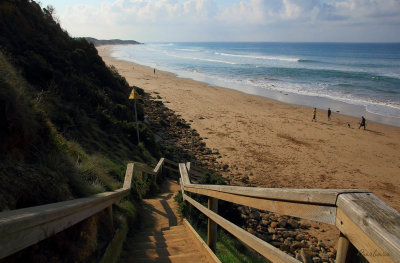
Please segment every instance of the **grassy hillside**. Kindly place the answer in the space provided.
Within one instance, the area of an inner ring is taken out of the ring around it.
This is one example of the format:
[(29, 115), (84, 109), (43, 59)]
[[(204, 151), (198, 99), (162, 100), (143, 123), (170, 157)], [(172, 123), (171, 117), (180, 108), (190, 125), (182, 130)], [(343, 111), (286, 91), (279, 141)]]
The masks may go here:
[[(142, 121), (138, 123), (143, 144), (137, 144), (133, 103), (127, 99), (132, 88), (114, 69), (108, 68), (98, 55), (95, 47), (84, 39), (73, 39), (52, 19), (52, 9), (41, 8), (39, 4), (24, 0), (8, 0), (0, 2), (0, 49), (2, 53), (0, 57), (1, 75), (0, 99), (1, 105), (1, 166), (0, 183), (5, 187), (0, 196), (0, 209), (12, 209), (90, 194), (92, 190), (82, 185), (79, 181), (83, 180), (90, 185), (97, 182), (105, 190), (113, 188), (98, 180), (94, 174), (105, 173), (115, 180), (120, 180), (124, 173), (124, 168), (128, 160), (150, 163), (160, 156), (151, 131)], [(138, 112), (139, 119), (143, 120), (143, 109), (139, 103)], [(26, 191), (33, 186), (38, 187), (33, 193), (38, 195), (32, 197), (32, 191)], [(55, 185), (61, 185), (59, 190)]]
[[(52, 9), (43, 8), (34, 1), (22, 0), (2, 0), (0, 4), (0, 187), (0, 211), (10, 210), (76, 198), (121, 187), (127, 162), (134, 161), (141, 163), (154, 164), (160, 156), (159, 149), (150, 130), (143, 121), (143, 106), (138, 104), (138, 124), (134, 120), (134, 112), (133, 101), (127, 100), (132, 88), (113, 68), (108, 68), (98, 55), (95, 46), (84, 39), (72, 39), (52, 17)], [(128, 223), (134, 221), (138, 207), (136, 202), (149, 191), (156, 188), (148, 182), (138, 182), (134, 180), (131, 196), (115, 209), (113, 225), (106, 213), (100, 213), (57, 235), (0, 262), (96, 262), (115, 231), (112, 225), (117, 226), (128, 220)], [(136, 139), (136, 126), (140, 128), (141, 142)], [(137, 89), (139, 93), (144, 91)]]

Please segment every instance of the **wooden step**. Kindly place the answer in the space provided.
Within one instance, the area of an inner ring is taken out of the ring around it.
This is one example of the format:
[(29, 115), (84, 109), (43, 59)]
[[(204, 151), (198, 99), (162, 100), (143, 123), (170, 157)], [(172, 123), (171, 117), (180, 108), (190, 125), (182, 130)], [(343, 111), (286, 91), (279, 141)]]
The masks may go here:
[(168, 245), (167, 247), (163, 247), (151, 248), (141, 249), (137, 250), (137, 249), (131, 251), (131, 255), (135, 257), (142, 257), (153, 258), (166, 256), (179, 255), (191, 253), (198, 253), (198, 249), (197, 247), (192, 245), (188, 245), (174, 246)]
[(150, 263), (154, 262), (161, 263), (200, 263), (207, 262), (203, 256), (199, 253), (186, 253), (188, 254), (176, 255), (168, 256), (164, 256), (153, 258), (141, 257), (143, 258), (136, 258), (133, 256), (129, 258), (126, 262), (133, 263)]
[(184, 234), (174, 234), (156, 235), (138, 236), (132, 239), (132, 241), (136, 243), (147, 242), (162, 242), (168, 240), (179, 240), (184, 239), (188, 237), (190, 237), (188, 233), (185, 232)]
[(190, 238), (181, 238), (183, 239), (175, 240), (167, 240), (160, 242), (140, 242), (142, 243), (128, 241), (126, 244), (127, 248), (131, 251), (135, 250), (151, 248), (161, 248), (169, 246), (190, 246), (193, 244), (193, 240)]
[(182, 227), (169, 229), (170, 230), (164, 230), (155, 232), (150, 229), (145, 229), (138, 234), (138, 235), (143, 236), (148, 236), (155, 235), (153, 236), (159, 235), (163, 235), (178, 234), (182, 234), (186, 233), (186, 230), (183, 225)]

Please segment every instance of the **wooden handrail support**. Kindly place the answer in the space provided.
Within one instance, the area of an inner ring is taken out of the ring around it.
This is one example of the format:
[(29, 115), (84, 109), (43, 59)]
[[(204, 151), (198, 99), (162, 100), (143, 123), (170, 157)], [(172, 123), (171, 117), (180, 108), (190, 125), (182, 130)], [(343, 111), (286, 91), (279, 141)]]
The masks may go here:
[(182, 192), (184, 199), (190, 203), (219, 225), (273, 262), (299, 262), (284, 253), (274, 247), (241, 229), (195, 201), (185, 193), (190, 192), (238, 204), (282, 214), (335, 225), (340, 230), (341, 235), (337, 257), (337, 262), (352, 262), (346, 256), (348, 244), (352, 245), (370, 262), (400, 262), (400, 213), (389, 206), (369, 191), (356, 189), (299, 189), (244, 187), (220, 185), (191, 184), (185, 164), (178, 164), (181, 175)]
[(15, 210), (0, 213), (0, 258), (3, 258), (47, 238), (95, 214), (108, 207), (129, 193), (130, 189), (122, 189), (111, 192), (107, 192), (95, 195), (90, 197), (61, 202)]
[(87, 218), (111, 206), (125, 196), (129, 194), (131, 187), (131, 183), (134, 170), (141, 171), (153, 175), (161, 173), (165, 162), (174, 164), (174, 162), (161, 158), (154, 170), (152, 170), (129, 163), (126, 170), (123, 186), (122, 188), (114, 191), (97, 194), (89, 197), (76, 199), (67, 201), (38, 206), (26, 208), (3, 212), (0, 212), (0, 259), (1, 259), (39, 242), (82, 221)]

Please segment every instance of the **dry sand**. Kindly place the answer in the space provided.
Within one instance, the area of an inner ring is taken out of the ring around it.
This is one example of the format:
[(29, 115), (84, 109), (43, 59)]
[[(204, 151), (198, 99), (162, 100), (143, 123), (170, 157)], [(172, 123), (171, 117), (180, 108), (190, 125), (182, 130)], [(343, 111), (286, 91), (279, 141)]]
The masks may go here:
[(312, 122), (313, 109), (309, 107), (285, 104), (267, 98), (250, 95), (228, 89), (213, 87), (201, 82), (179, 78), (172, 74), (156, 70), (156, 75), (151, 68), (110, 58), (110, 46), (100, 46), (98, 50), (106, 64), (115, 66), (119, 73), (125, 77), (130, 84), (142, 88), (149, 93), (159, 94), (166, 106), (180, 114), (204, 139), (208, 147), (218, 149), (222, 157), (217, 160), (230, 166), (230, 172), (224, 173), (224, 177), (249, 176), (250, 183), (263, 187), (314, 188), (328, 188), (345, 189), (354, 188), (370, 190), (398, 211), (400, 211), (400, 128), (374, 123), (367, 121), (367, 130), (358, 129), (359, 119), (333, 113), (332, 119), (328, 121), (326, 111), (317, 110), (317, 122)]

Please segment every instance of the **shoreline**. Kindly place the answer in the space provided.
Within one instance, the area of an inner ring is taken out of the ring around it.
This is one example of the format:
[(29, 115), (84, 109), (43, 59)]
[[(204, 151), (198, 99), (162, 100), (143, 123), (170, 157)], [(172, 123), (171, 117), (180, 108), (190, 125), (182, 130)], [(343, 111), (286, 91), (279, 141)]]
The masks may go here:
[(367, 130), (358, 129), (359, 118), (338, 114), (333, 111), (332, 120), (328, 122), (326, 110), (317, 110), (317, 122), (312, 122), (312, 107), (288, 104), (260, 96), (251, 95), (230, 89), (217, 87), (189, 79), (177, 78), (174, 74), (157, 70), (155, 75), (152, 68), (125, 61), (115, 59), (110, 56), (110, 46), (96, 47), (106, 64), (115, 66), (119, 73), (126, 78), (129, 84), (142, 88), (185, 119), (203, 138), (209, 148), (219, 149), (219, 157), (214, 161), (229, 165), (229, 169), (221, 174), (227, 178), (244, 177), (248, 183), (261, 187), (304, 188), (369, 189), (395, 209), (400, 211), (400, 179), (398, 175), (400, 170), (400, 128), (373, 122), (367, 120)]
[[(172, 74), (178, 78), (182, 78), (205, 83), (206, 85), (233, 90), (250, 95), (259, 96), (278, 101), (278, 102), (302, 106), (315, 107), (320, 110), (326, 110), (331, 107), (332, 112), (360, 119), (363, 115), (369, 123), (370, 121), (392, 126), (400, 127), (400, 117), (380, 115), (367, 110), (368, 107), (373, 107), (376, 105), (363, 105), (355, 103), (347, 102), (344, 100), (310, 94), (304, 94), (287, 91), (280, 91), (266, 88), (262, 88), (250, 85), (243, 85), (236, 83), (230, 83), (210, 77), (206, 76), (192, 74), (189, 72), (172, 72), (163, 67), (159, 70)], [(131, 61), (127, 58), (125, 59), (113, 57), (115, 59), (151, 68), (156, 67), (146, 64), (138, 64), (137, 62)], [(113, 46), (109, 46), (110, 48), (109, 54), (111, 57)]]

